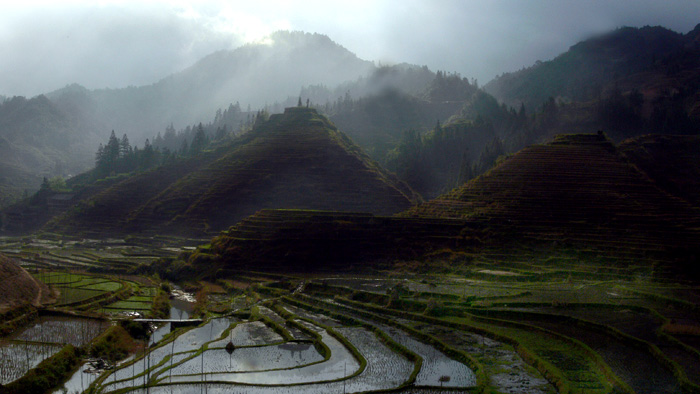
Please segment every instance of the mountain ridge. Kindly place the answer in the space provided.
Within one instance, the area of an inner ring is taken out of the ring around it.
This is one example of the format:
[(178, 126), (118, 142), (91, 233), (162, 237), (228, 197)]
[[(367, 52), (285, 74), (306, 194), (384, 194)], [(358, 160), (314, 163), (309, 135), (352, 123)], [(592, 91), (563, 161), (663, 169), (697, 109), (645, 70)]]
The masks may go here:
[[(513, 72), (505, 73), (495, 78), (483, 86), (485, 90), (506, 104), (517, 107), (522, 103), (531, 110), (542, 104), (550, 97), (559, 98), (565, 101), (586, 101), (596, 98), (612, 88), (618, 80), (640, 72), (653, 71), (656, 77), (666, 74), (673, 74), (680, 63), (694, 57), (697, 51), (698, 27), (686, 34), (678, 33), (660, 26), (646, 26), (641, 28), (623, 27), (611, 32), (574, 44), (565, 52), (550, 60), (537, 62), (532, 66)], [(687, 78), (678, 75), (678, 83), (682, 84)], [(625, 92), (632, 87), (619, 86)], [(691, 80), (696, 81), (698, 76), (694, 75)], [(644, 90), (644, 86), (636, 86), (640, 90)], [(618, 86), (625, 84), (620, 81)]]

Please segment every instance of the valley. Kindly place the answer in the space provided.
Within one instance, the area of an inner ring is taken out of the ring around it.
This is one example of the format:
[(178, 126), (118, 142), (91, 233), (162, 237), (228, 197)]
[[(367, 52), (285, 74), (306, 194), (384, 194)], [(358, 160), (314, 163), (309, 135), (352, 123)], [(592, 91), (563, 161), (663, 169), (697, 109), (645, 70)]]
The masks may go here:
[[(582, 39), (557, 56), (496, 77), (484, 85), (459, 73), (408, 63), (364, 60), (323, 34), (284, 30), (216, 51), (148, 85), (89, 89), (76, 83), (31, 98), (0, 95), (0, 394), (388, 393), (571, 394), (700, 394), (700, 24), (683, 34), (661, 26), (621, 27)], [(441, 43), (417, 41), (409, 44), (441, 51), (416, 57), (441, 63), (466, 52), (473, 61), (482, 61), (468, 44), (489, 38), (460, 37), (459, 48), (449, 48), (444, 34)], [(462, 16), (437, 30), (477, 23), (465, 3), (439, 11)], [(173, 22), (192, 17), (188, 30), (207, 18), (193, 8), (172, 13)], [(232, 39), (237, 33), (221, 30), (216, 42)], [(430, 35), (430, 24), (415, 24), (411, 29)], [(182, 43), (179, 52), (194, 50), (193, 44)], [(210, 25), (194, 35), (204, 40)]]

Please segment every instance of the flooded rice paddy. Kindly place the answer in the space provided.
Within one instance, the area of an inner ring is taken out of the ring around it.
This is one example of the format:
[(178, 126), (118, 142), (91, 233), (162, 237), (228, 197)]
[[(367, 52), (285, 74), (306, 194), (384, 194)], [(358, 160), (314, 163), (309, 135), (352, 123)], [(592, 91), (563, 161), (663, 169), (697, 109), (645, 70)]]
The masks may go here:
[(42, 361), (50, 357), (62, 349), (62, 345), (39, 344), (16, 342), (7, 342), (5, 343), (0, 343), (0, 384), (4, 385), (22, 377), (28, 371), (36, 366)]
[(59, 316), (42, 316), (30, 325), (11, 338), (20, 341), (28, 341), (59, 344), (71, 344), (77, 347), (82, 346), (90, 342), (108, 327), (111, 324), (105, 320)]
[[(285, 304), (283, 309), (307, 320), (292, 319), (293, 324), (268, 308), (261, 308), (260, 313), (286, 329), (297, 324), (319, 336), (316, 344), (311, 335), (296, 327), (297, 332), (306, 339), (289, 341), (262, 321), (247, 321), (231, 317), (213, 319), (199, 327), (183, 330), (174, 338), (167, 337), (145, 354), (139, 354), (135, 360), (124, 364), (114, 371), (107, 372), (95, 386), (96, 392), (107, 393), (122, 390), (133, 392), (144, 392), (143, 387), (150, 385), (148, 393), (192, 393), (204, 390), (208, 392), (294, 393), (361, 392), (397, 388), (407, 383), (418, 366), (403, 355), (392, 350), (373, 332), (361, 327), (347, 326), (332, 318)], [(465, 365), (451, 359), (430, 346), (411, 338), (407, 334), (393, 330), (390, 335), (400, 337), (400, 343), (412, 349), (416, 349), (425, 360), (415, 384), (437, 387), (445, 383), (438, 380), (446, 371), (452, 376), (451, 387), (468, 387), (473, 385), (473, 374)], [(335, 327), (327, 329), (329, 321)], [(351, 344), (352, 350), (344, 342)]]

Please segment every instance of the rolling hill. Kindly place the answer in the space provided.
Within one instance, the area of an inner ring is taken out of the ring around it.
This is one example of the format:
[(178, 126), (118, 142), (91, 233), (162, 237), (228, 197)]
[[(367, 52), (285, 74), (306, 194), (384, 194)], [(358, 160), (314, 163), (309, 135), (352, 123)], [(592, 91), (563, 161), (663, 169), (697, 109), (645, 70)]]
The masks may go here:
[(203, 233), (222, 230), (261, 209), (282, 208), (362, 211), (386, 215), (401, 211), (420, 201), (420, 197), (393, 175), (383, 170), (324, 117), (311, 108), (293, 107), (271, 117), (231, 143), (193, 158), (181, 160), (126, 179), (81, 202), (67, 213), (51, 222), (47, 228), (53, 231), (70, 232), (128, 233), (154, 230), (173, 233)]

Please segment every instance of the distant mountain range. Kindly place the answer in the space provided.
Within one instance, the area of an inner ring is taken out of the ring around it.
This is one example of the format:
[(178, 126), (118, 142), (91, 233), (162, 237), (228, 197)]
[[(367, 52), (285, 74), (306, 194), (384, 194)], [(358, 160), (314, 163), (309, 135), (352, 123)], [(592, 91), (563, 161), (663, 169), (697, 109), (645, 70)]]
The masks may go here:
[(361, 59), (323, 35), (298, 32), (276, 32), (263, 44), (249, 44), (233, 50), (216, 52), (202, 59), (189, 68), (165, 78), (151, 85), (118, 89), (105, 89), (90, 91), (75, 85), (46, 94), (54, 102), (83, 107), (87, 105), (92, 108), (92, 120), (95, 126), (128, 134), (134, 141), (140, 141), (164, 130), (166, 126), (172, 123), (179, 128), (186, 125), (210, 120), (217, 109), (226, 107), (231, 103), (240, 102), (241, 106), (249, 105), (255, 110), (292, 96), (296, 97), (303, 86), (318, 84), (334, 87), (344, 82), (353, 81), (368, 74), (374, 67), (372, 63)]

